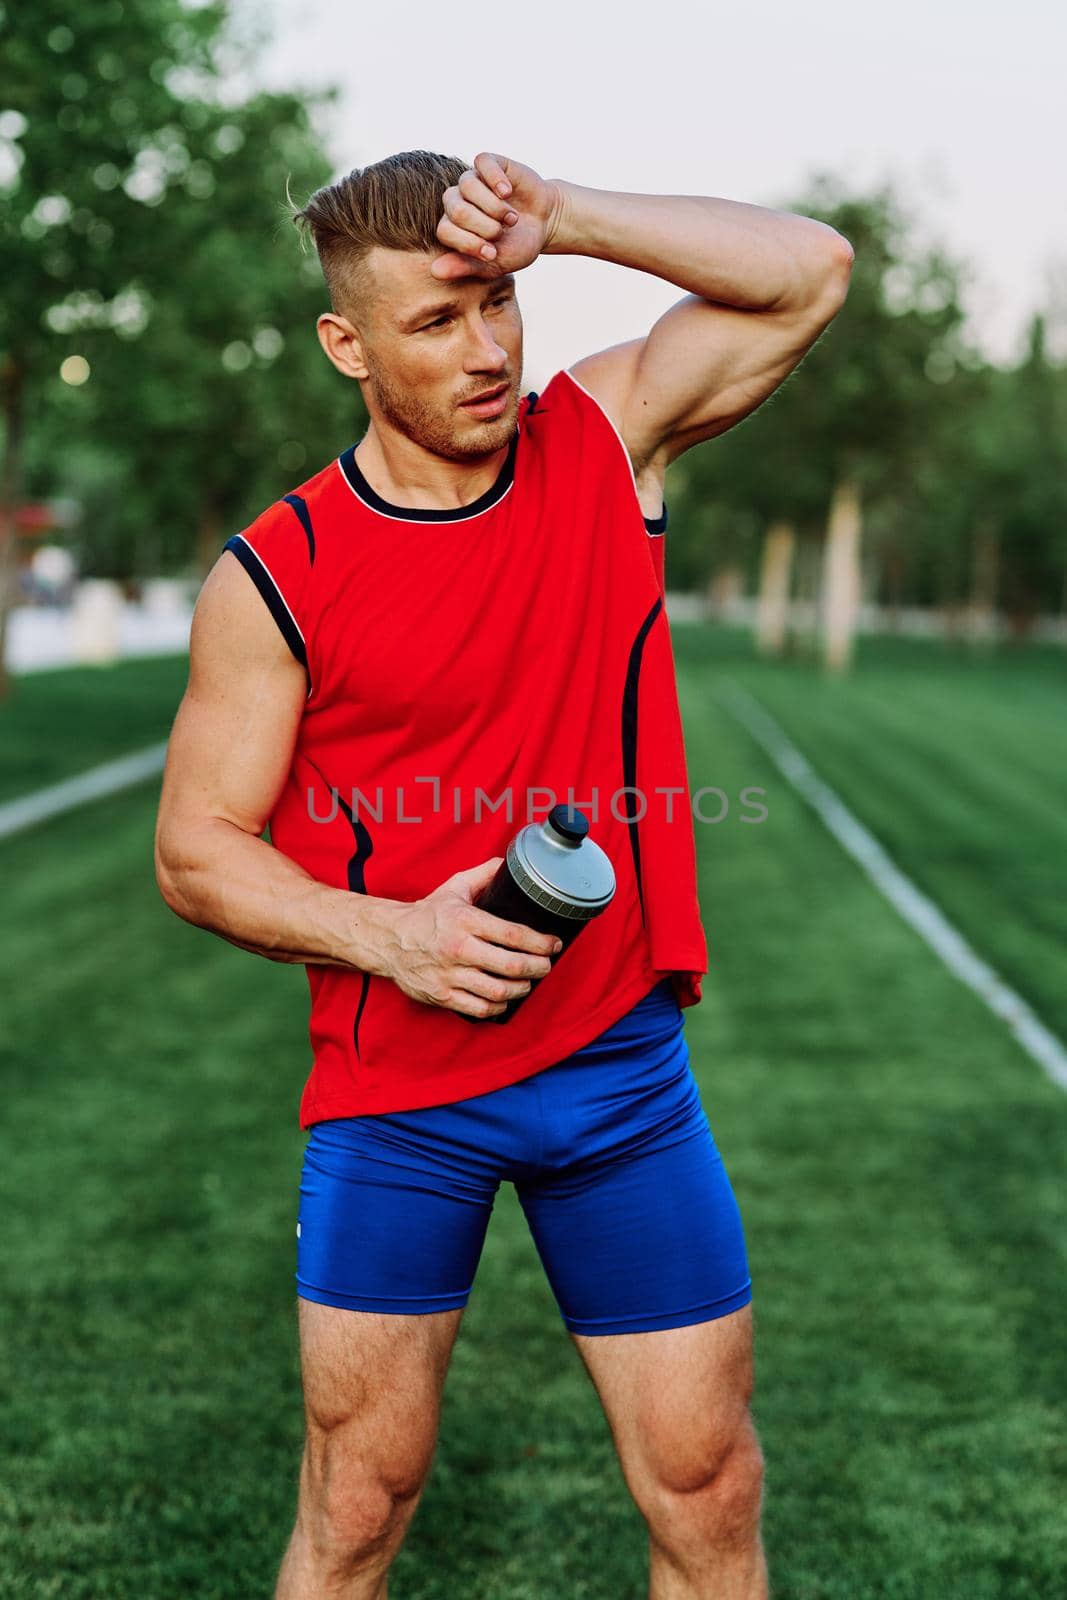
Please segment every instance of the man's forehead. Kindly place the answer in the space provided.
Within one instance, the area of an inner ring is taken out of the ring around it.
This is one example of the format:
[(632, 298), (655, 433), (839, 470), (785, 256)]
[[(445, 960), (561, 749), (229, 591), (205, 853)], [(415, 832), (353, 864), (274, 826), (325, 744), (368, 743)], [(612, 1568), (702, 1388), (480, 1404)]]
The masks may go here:
[(468, 297), (472, 287), (499, 285), (505, 287), (514, 287), (514, 274), (503, 275), (478, 271), (444, 280), (435, 278), (429, 267), (441, 252), (401, 251), (375, 246), (367, 259), (376, 281), (396, 321), (403, 324), (414, 315)]
[(414, 291), (418, 285), (433, 287), (437, 281), (432, 276), (429, 269), (432, 262), (440, 251), (434, 252), (392, 249), (375, 244), (368, 253), (366, 263), (380, 286), (392, 293), (402, 293), (408, 290)]

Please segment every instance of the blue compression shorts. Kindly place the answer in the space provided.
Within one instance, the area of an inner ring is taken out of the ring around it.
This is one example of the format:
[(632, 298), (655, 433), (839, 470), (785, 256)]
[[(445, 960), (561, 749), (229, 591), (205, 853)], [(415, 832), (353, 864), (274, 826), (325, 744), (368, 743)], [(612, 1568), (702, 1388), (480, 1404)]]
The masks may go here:
[(513, 1182), (564, 1323), (574, 1334), (602, 1335), (673, 1328), (724, 1316), (751, 1301), (752, 1293), (739, 1211), (691, 1072), (681, 1010), (667, 978), (615, 1024), (564, 1060), (500, 1089), (441, 1105), (407, 1111), (329, 1119), (312, 1125), (304, 1152), (297, 1231), (297, 1292), (304, 1299), (354, 1310), (418, 1315), (462, 1307), (468, 1302), (499, 1182)]

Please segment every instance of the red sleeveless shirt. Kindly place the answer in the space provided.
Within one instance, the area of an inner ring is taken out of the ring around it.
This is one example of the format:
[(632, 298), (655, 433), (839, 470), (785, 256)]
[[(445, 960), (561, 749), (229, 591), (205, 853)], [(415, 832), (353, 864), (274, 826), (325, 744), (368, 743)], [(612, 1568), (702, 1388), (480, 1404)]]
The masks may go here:
[(397, 900), (421, 899), (455, 872), (504, 853), (513, 833), (560, 802), (578, 805), (616, 870), (617, 892), (505, 1024), (477, 1021), (410, 998), (386, 976), (309, 964), (311, 1068), (300, 1103), (300, 1127), (330, 1118), (443, 1104), (505, 1086), (557, 1062), (601, 1034), (667, 974), (683, 1007), (699, 1002), (708, 959), (697, 897), (693, 818), (663, 585), (663, 517), (643, 518), (629, 454), (606, 412), (568, 371), (559, 371), (541, 394), (524, 395), (506, 461), (492, 487), (471, 504), (448, 511), (392, 506), (372, 489), (355, 462), (355, 445), (265, 511), (224, 546), (243, 563), (309, 679), (291, 770), (270, 820), (271, 843), (324, 884)]

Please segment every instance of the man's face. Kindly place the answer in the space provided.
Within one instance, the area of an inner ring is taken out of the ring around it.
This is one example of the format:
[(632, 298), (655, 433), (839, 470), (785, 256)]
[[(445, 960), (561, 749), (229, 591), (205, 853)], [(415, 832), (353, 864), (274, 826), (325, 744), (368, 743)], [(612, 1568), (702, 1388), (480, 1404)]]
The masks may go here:
[[(374, 248), (366, 260), (367, 312), (360, 333), (365, 368), (364, 393), (369, 409), (419, 445), (448, 460), (467, 460), (495, 452), (510, 441), (516, 427), (522, 374), (523, 332), (513, 276), (475, 276), (443, 282), (428, 271), (435, 254)], [(487, 419), (464, 407), (463, 403), (496, 388), (506, 384), (504, 411)]]

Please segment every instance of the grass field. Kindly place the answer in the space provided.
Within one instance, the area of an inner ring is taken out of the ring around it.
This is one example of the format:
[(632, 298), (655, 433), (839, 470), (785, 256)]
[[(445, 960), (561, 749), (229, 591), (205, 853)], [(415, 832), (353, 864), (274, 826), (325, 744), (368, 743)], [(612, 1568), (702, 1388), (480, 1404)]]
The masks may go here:
[(83, 669), (55, 669), (18, 677), (10, 701), (0, 707), (0, 803), (68, 778), (84, 769), (165, 739), (186, 682), (187, 660), (182, 656), (117, 661), (114, 665)]
[[(727, 677), (750, 688), (893, 854), (1054, 1028), (1066, 1032), (1063, 661), (1035, 650), (978, 666), (923, 645), (866, 645), (850, 682), (827, 684), (812, 668), (758, 664), (739, 637), (677, 624), (674, 631), (692, 786), (764, 787), (767, 821), (696, 826), (711, 965), (703, 1003), (685, 1014), (692, 1065), (743, 1211), (755, 1289), (758, 1423), (767, 1459), (765, 1533), (776, 1597), (804, 1600), (1053, 1598), (1067, 1592), (1066, 1098), (894, 914), (716, 699)], [(179, 922), (157, 897), (150, 862), (157, 787), (151, 784), (0, 844), (5, 885), (3, 1083), (9, 1134), (0, 1182), (6, 1230), (0, 1443), (0, 1592), (6, 1597), (235, 1600), (268, 1595), (292, 1519), (302, 1423), (292, 1275), (301, 1135), (295, 1113), (308, 1062), (304, 973), (256, 959)], [(599, 1405), (560, 1321), (512, 1190), (503, 1188), (452, 1362), (433, 1472), (390, 1586), (401, 1600), (645, 1600), (645, 1529), (625, 1490)], [(3, 797), (165, 736), (185, 677), (177, 662), (21, 680), (22, 706), (0, 713)]]

